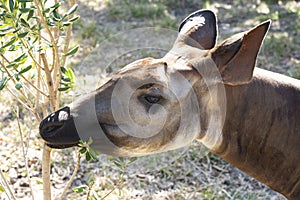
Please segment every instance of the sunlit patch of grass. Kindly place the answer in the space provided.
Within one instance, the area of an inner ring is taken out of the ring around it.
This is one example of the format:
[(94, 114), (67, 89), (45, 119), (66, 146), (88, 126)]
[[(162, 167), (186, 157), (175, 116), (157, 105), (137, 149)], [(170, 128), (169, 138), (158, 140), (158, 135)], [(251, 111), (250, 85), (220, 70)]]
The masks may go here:
[(163, 16), (166, 9), (166, 7), (162, 4), (137, 4), (135, 5), (129, 6), (130, 10), (130, 14), (131, 13), (133, 17), (140, 18), (146, 18), (155, 19), (155, 18)]
[(99, 31), (98, 30), (97, 23), (94, 21), (93, 20), (89, 21), (84, 21), (80, 20), (76, 25), (74, 28), (75, 32), (76, 32), (76, 36), (78, 40), (83, 40), (88, 41), (89, 45), (94, 46), (95, 46), (100, 37)]
[(280, 33), (273, 34), (264, 41), (264, 44), (263, 49), (268, 49), (270, 53), (271, 54), (276, 57), (285, 57), (290, 55), (293, 51), (294, 50), (293, 45), (293, 41), (292, 37), (290, 37), (288, 33), (284, 32)]
[(164, 17), (164, 18), (154, 21), (153, 20), (153, 25), (157, 27), (166, 28), (176, 29), (177, 27), (178, 21), (177, 23), (176, 19), (168, 17)]
[(279, 20), (279, 12), (277, 11), (273, 11), (275, 12), (271, 12), (267, 14), (261, 14), (256, 16), (255, 19), (257, 21), (263, 21), (271, 19), (272, 21), (276, 21)]
[(290, 12), (296, 13), (298, 16), (299, 18), (300, 16), (300, 3), (295, 1), (290, 1), (285, 4), (285, 8)]
[(292, 77), (298, 79), (300, 79), (300, 60), (297, 60), (292, 58), (291, 61), (292, 61), (294, 66), (287, 71), (287, 74)]
[[(138, 1), (134, 3), (128, 0), (124, 1), (115, 0), (111, 2), (110, 6), (108, 7), (110, 20), (117, 21), (127, 21), (137, 23), (143, 22), (145, 25), (166, 28), (176, 28), (178, 23), (175, 16), (174, 16), (168, 11), (168, 7), (164, 4), (158, 1), (156, 2), (152, 2), (145, 0)], [(131, 26), (135, 27), (136, 25), (134, 24)]]
[(127, 20), (131, 18), (147, 18), (147, 20), (151, 19), (155, 19), (161, 17), (165, 15), (166, 6), (164, 4), (157, 2), (159, 3), (150, 3), (146, 0), (145, 0), (134, 2), (128, 0), (124, 1), (115, 0), (114, 2), (113, 0), (110, 2), (109, 11), (109, 17), (114, 20)]

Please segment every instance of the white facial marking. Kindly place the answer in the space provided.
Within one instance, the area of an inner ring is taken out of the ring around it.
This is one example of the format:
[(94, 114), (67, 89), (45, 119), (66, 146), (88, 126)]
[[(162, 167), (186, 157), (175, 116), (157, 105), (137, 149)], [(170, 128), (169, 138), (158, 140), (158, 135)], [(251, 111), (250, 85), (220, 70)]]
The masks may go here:
[(180, 32), (183, 34), (186, 33), (193, 27), (203, 26), (205, 23), (205, 18), (202, 16), (197, 16), (190, 18), (184, 25), (181, 30)]
[(58, 119), (59, 121), (63, 121), (68, 119), (68, 113), (65, 111), (60, 111), (59, 114)]

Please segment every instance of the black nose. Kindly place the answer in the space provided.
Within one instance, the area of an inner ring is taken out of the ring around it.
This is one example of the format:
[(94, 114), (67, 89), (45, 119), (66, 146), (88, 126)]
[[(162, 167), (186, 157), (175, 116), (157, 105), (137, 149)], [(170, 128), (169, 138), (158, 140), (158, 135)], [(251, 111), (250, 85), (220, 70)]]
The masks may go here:
[(46, 143), (49, 146), (53, 148), (65, 148), (77, 145), (79, 143), (80, 139), (77, 132), (74, 122), (73, 118), (70, 114), (70, 108), (68, 107), (64, 107), (51, 114), (41, 121), (39, 128), (40, 134), (43, 139)]

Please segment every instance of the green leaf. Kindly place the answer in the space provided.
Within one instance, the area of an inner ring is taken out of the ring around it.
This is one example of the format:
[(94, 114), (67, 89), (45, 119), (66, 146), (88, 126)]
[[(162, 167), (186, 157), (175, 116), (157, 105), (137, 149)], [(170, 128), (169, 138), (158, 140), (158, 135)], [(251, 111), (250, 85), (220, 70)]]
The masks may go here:
[(65, 91), (74, 87), (75, 83), (75, 76), (71, 68), (67, 68), (61, 67), (62, 74), (61, 78), (61, 82), (59, 83), (63, 86), (58, 90), (62, 91)]
[(67, 12), (66, 15), (68, 16), (72, 14), (77, 10), (78, 6), (78, 4), (74, 4)]
[(85, 142), (81, 140), (80, 140), (78, 145), (80, 146), (78, 147), (85, 147)]
[(5, 190), (2, 186), (1, 184), (0, 187), (0, 193), (6, 192), (5, 191)]
[(60, 22), (62, 20), (57, 18), (53, 16), (52, 16), (51, 19), (55, 22)]
[(15, 29), (12, 33), (14, 33), (14, 34), (18, 32), (21, 28), (19, 28)]
[(71, 79), (67, 77), (63, 76), (61, 77), (63, 81), (67, 82), (71, 82)]
[(91, 138), (90, 136), (87, 142), (88, 145), (91, 145), (93, 142), (92, 136)]
[(2, 32), (7, 31), (13, 29), (13, 27), (12, 26), (4, 25), (6, 24), (0, 26), (0, 31), (4, 31)]
[(12, 14), (14, 10), (15, 1), (14, 3), (14, 0), (9, 0), (9, 7)]
[(36, 183), (40, 185), (44, 184), (43, 183), (43, 181), (38, 179), (36, 179)]
[(73, 191), (77, 193), (82, 193), (84, 191), (83, 188), (72, 188)]
[(14, 67), (18, 67), (19, 66), (18, 63), (13, 62), (6, 66), (7, 68)]
[(9, 79), (6, 77), (5, 77), (1, 80), (0, 81), (0, 90), (2, 90), (5, 86)]
[(53, 20), (56, 21), (61, 21), (62, 19), (61, 15), (55, 10), (53, 12)]
[(28, 71), (32, 68), (32, 65), (30, 65), (24, 68), (19, 71), (19, 74), (22, 74)]
[(63, 22), (62, 25), (65, 26), (69, 26), (73, 23), (69, 22)]
[(28, 14), (27, 19), (28, 20), (32, 18), (34, 14), (34, 10), (30, 10)]
[(15, 36), (11, 38), (10, 41), (9, 41), (2, 46), (2, 48), (4, 48), (11, 45), (18, 40), (17, 39)]
[(122, 170), (123, 168), (123, 166), (119, 161), (115, 160), (113, 162), (116, 166)]
[(93, 149), (91, 148), (89, 148), (89, 152), (93, 160), (97, 160), (98, 153)]
[(72, 188), (73, 191), (77, 193), (82, 193), (86, 187), (87, 188), (89, 187), (87, 185), (83, 185), (81, 186)]
[(65, 67), (62, 67), (60, 68), (62, 73), (65, 74), (67, 71)]
[(15, 51), (20, 47), (13, 45), (11, 45), (8, 50), (11, 51)]
[(66, 91), (71, 88), (67, 86), (68, 87), (61, 88), (57, 88), (59, 89), (57, 90), (63, 92), (61, 91)]
[(88, 163), (91, 159), (92, 158), (89, 152), (86, 152), (85, 157), (85, 158)]
[(18, 63), (23, 63), (27, 60), (28, 56), (27, 57), (26, 53), (23, 53), (22, 55), (18, 57), (14, 60), (13, 61), (13, 62)]
[(52, 11), (56, 9), (61, 6), (61, 2), (56, 3), (55, 5), (51, 6)]
[(80, 149), (79, 152), (79, 153), (83, 154), (87, 152), (87, 148), (85, 147), (84, 147)]
[(21, 13), (26, 13), (30, 11), (32, 9), (26, 8), (20, 8), (19, 11), (20, 9)]
[(29, 24), (25, 19), (21, 18), (20, 20), (22, 25), (28, 28), (30, 28), (30, 25)]
[(74, 54), (78, 51), (79, 47), (79, 45), (78, 45), (74, 47), (64, 54), (64, 56), (69, 56)]
[(28, 32), (29, 31), (18, 34), (19, 39), (20, 38), (24, 38), (28, 33)]
[(43, 10), (43, 15), (46, 13), (50, 12), (50, 8), (45, 8), (47, 9)]
[(73, 84), (75, 81), (75, 76), (73, 70), (71, 68), (67, 68), (67, 69), (63, 67), (62, 66), (61, 70), (64, 75), (63, 77), (62, 75), (62, 80), (69, 83)]
[(22, 86), (20, 83), (17, 83), (15, 86), (16, 89), (19, 90), (23, 87)]
[(122, 157), (117, 158), (119, 159), (122, 164), (126, 163), (124, 162), (124, 158)]
[(128, 164), (135, 162), (137, 159), (137, 157), (132, 157), (131, 159), (130, 157)]
[(55, 26), (57, 24), (53, 23), (55, 22), (47, 21), (47, 25), (50, 26)]
[(68, 86), (69, 84), (70, 83), (60, 82), (59, 82), (61, 85)]
[(18, 73), (17, 73), (15, 74), (14, 75), (15, 79), (18, 81), (20, 81), (20, 78)]
[(33, 0), (17, 0), (20, 2), (33, 2)]
[(80, 16), (78, 15), (79, 16), (74, 16), (74, 17), (68, 20), (68, 22), (74, 22), (78, 20), (79, 18), (80, 20)]

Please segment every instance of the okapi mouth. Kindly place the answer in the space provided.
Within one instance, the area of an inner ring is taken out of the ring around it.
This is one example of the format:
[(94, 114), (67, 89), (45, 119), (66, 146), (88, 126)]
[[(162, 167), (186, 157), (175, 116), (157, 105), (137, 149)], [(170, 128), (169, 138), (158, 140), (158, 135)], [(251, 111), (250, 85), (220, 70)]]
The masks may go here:
[(39, 128), (39, 131), (41, 136), (47, 145), (52, 148), (61, 149), (70, 147), (78, 145), (80, 138), (78, 135), (75, 125), (73, 117), (70, 114), (70, 108), (66, 106), (66, 107), (63, 108), (51, 114), (41, 121)]

